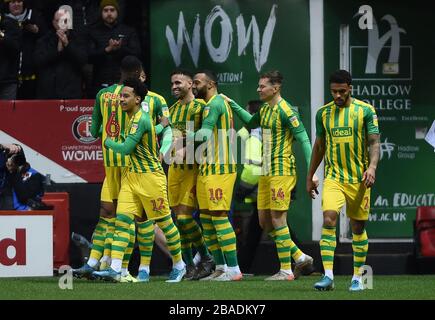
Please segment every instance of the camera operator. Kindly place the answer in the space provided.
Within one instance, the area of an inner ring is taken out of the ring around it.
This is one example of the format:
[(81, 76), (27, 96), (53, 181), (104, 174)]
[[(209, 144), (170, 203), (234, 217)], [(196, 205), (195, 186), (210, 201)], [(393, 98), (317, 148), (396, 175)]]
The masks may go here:
[(23, 149), (7, 158), (6, 166), (9, 172), (9, 180), (12, 188), (13, 202), (14, 209), (23, 211), (26, 210), (37, 210), (46, 209), (46, 205), (42, 201), (42, 197), (44, 193), (44, 176), (31, 167), (27, 161)]
[(21, 151), (21, 149), (19, 146), (11, 144), (0, 144), (0, 210), (14, 210), (13, 202), (12, 191), (9, 181), (9, 173), (6, 166), (6, 163), (9, 155), (15, 154)]

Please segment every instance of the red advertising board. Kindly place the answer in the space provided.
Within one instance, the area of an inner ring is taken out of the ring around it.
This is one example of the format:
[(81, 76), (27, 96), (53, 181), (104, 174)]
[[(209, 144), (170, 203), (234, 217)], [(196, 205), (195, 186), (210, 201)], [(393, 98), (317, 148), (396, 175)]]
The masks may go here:
[(59, 183), (75, 183), (86, 182), (97, 183), (102, 182), (104, 175), (101, 140), (93, 138), (90, 133), (91, 118), (94, 100), (34, 100), (30, 101), (0, 101), (0, 143), (17, 143), (23, 146), (29, 162), (35, 169), (44, 174), (49, 174), (52, 181)]

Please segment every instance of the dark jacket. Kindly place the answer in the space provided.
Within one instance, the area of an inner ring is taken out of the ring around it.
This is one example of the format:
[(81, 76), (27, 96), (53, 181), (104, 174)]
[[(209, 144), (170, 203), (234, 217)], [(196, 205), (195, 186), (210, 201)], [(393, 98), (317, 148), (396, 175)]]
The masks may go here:
[(4, 39), (0, 39), (0, 84), (17, 83), (18, 68), (20, 47), (21, 47), (21, 31), (16, 21), (7, 17), (3, 15), (0, 15), (0, 29), (5, 35)]
[[(90, 63), (94, 65), (94, 86), (99, 87), (103, 84), (110, 85), (119, 81), (121, 60), (128, 55), (134, 55), (139, 57), (141, 52), (138, 38), (135, 30), (123, 24), (116, 24), (112, 27), (109, 27), (102, 22), (89, 29), (89, 59)], [(110, 39), (118, 40), (122, 36), (122, 45), (120, 49), (109, 53), (105, 52), (105, 49), (108, 45)]]
[(82, 98), (82, 87), (81, 70), (87, 59), (86, 52), (86, 48), (82, 37), (71, 29), (68, 36), (69, 44), (61, 53), (57, 51), (58, 38), (54, 30), (49, 32), (38, 40), (35, 51), (35, 62), (38, 69), (37, 80), (37, 99), (78, 99)]
[(34, 169), (29, 166), (25, 173), (26, 174), (16, 173), (11, 176), (11, 185), (13, 189), (14, 210), (26, 210), (35, 209), (41, 201), (44, 194), (44, 177), (38, 172)]
[(38, 26), (39, 30), (37, 34), (30, 32), (25, 29), (25, 24), (21, 25), (22, 33), (22, 62), (20, 71), (21, 75), (24, 79), (35, 74), (34, 52), (37, 40), (47, 32), (47, 27), (43, 18), (39, 12), (32, 10), (32, 18), (28, 23), (34, 24)]

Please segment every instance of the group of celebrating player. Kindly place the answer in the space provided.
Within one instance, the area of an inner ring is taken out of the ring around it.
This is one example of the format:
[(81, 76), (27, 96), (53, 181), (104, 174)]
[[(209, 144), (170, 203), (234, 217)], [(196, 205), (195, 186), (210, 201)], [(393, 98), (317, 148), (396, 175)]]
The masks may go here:
[[(146, 89), (144, 82), (146, 78), (140, 60), (129, 55), (122, 61), (120, 82), (102, 90), (97, 95), (93, 113), (91, 130), (93, 137), (101, 137), (106, 177), (102, 186), (100, 218), (94, 232), (92, 249), (89, 260), (73, 273), (79, 277), (96, 278), (121, 282), (145, 282), (150, 280), (150, 264), (155, 236), (164, 241), (174, 264), (167, 282), (178, 282), (183, 279), (221, 281), (236, 281), (244, 278), (237, 261), (236, 236), (228, 218), (237, 172), (233, 151), (233, 113), (237, 115), (247, 129), (261, 128), (263, 145), (257, 204), (260, 225), (275, 242), (280, 264), (280, 271), (265, 280), (293, 280), (303, 274), (305, 268), (312, 268), (313, 259), (301, 251), (291, 239), (287, 221), (291, 192), (296, 184), (296, 163), (292, 148), (293, 141), (297, 140), (301, 145), (308, 168), (306, 184), (307, 191), (314, 199), (319, 183), (315, 171), (325, 156), (325, 176), (322, 198), (324, 217), (320, 246), (325, 275), (313, 286), (320, 291), (334, 289), (332, 269), (336, 239), (335, 228), (338, 214), (345, 202), (353, 233), (354, 271), (350, 291), (364, 290), (361, 277), (368, 249), (367, 235), (364, 228), (370, 206), (370, 187), (374, 184), (376, 167), (379, 157), (379, 133), (375, 109), (370, 105), (351, 97), (351, 78), (348, 72), (340, 70), (330, 76), (330, 85), (333, 101), (320, 108), (316, 115), (316, 140), (312, 150), (309, 138), (297, 110), (281, 97), (282, 76), (277, 70), (260, 75), (257, 91), (263, 104), (254, 116), (247, 112), (233, 100), (218, 92), (217, 76), (209, 70), (202, 70), (193, 75), (187, 70), (177, 69), (171, 75), (171, 91), (177, 100), (169, 109), (163, 97)], [(137, 238), (141, 258), (137, 279), (128, 273), (128, 264)], [(160, 162), (164, 160), (170, 165), (167, 179)], [(292, 257), (296, 263), (293, 272), (291, 266)], [(200, 222), (193, 215), (198, 210)]]

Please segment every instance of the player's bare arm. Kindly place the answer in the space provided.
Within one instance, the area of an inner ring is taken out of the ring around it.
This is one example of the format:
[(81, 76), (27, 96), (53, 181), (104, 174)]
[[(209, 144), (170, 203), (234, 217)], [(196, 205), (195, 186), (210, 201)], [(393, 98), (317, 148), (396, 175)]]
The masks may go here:
[(363, 181), (364, 181), (367, 188), (370, 188), (374, 184), (376, 176), (376, 174), (375, 174), (380, 155), (380, 143), (379, 134), (369, 134), (368, 136), (369, 152), (370, 161), (368, 169), (364, 172), (363, 177)]
[[(317, 188), (319, 183), (318, 179), (315, 174), (315, 173), (323, 158), (325, 153), (325, 139), (321, 137), (316, 137), (316, 139), (313, 147), (309, 170), (307, 175), (306, 186), (306, 190), (314, 200), (316, 194), (318, 194)], [(317, 184), (314, 180), (316, 177), (317, 179)]]

